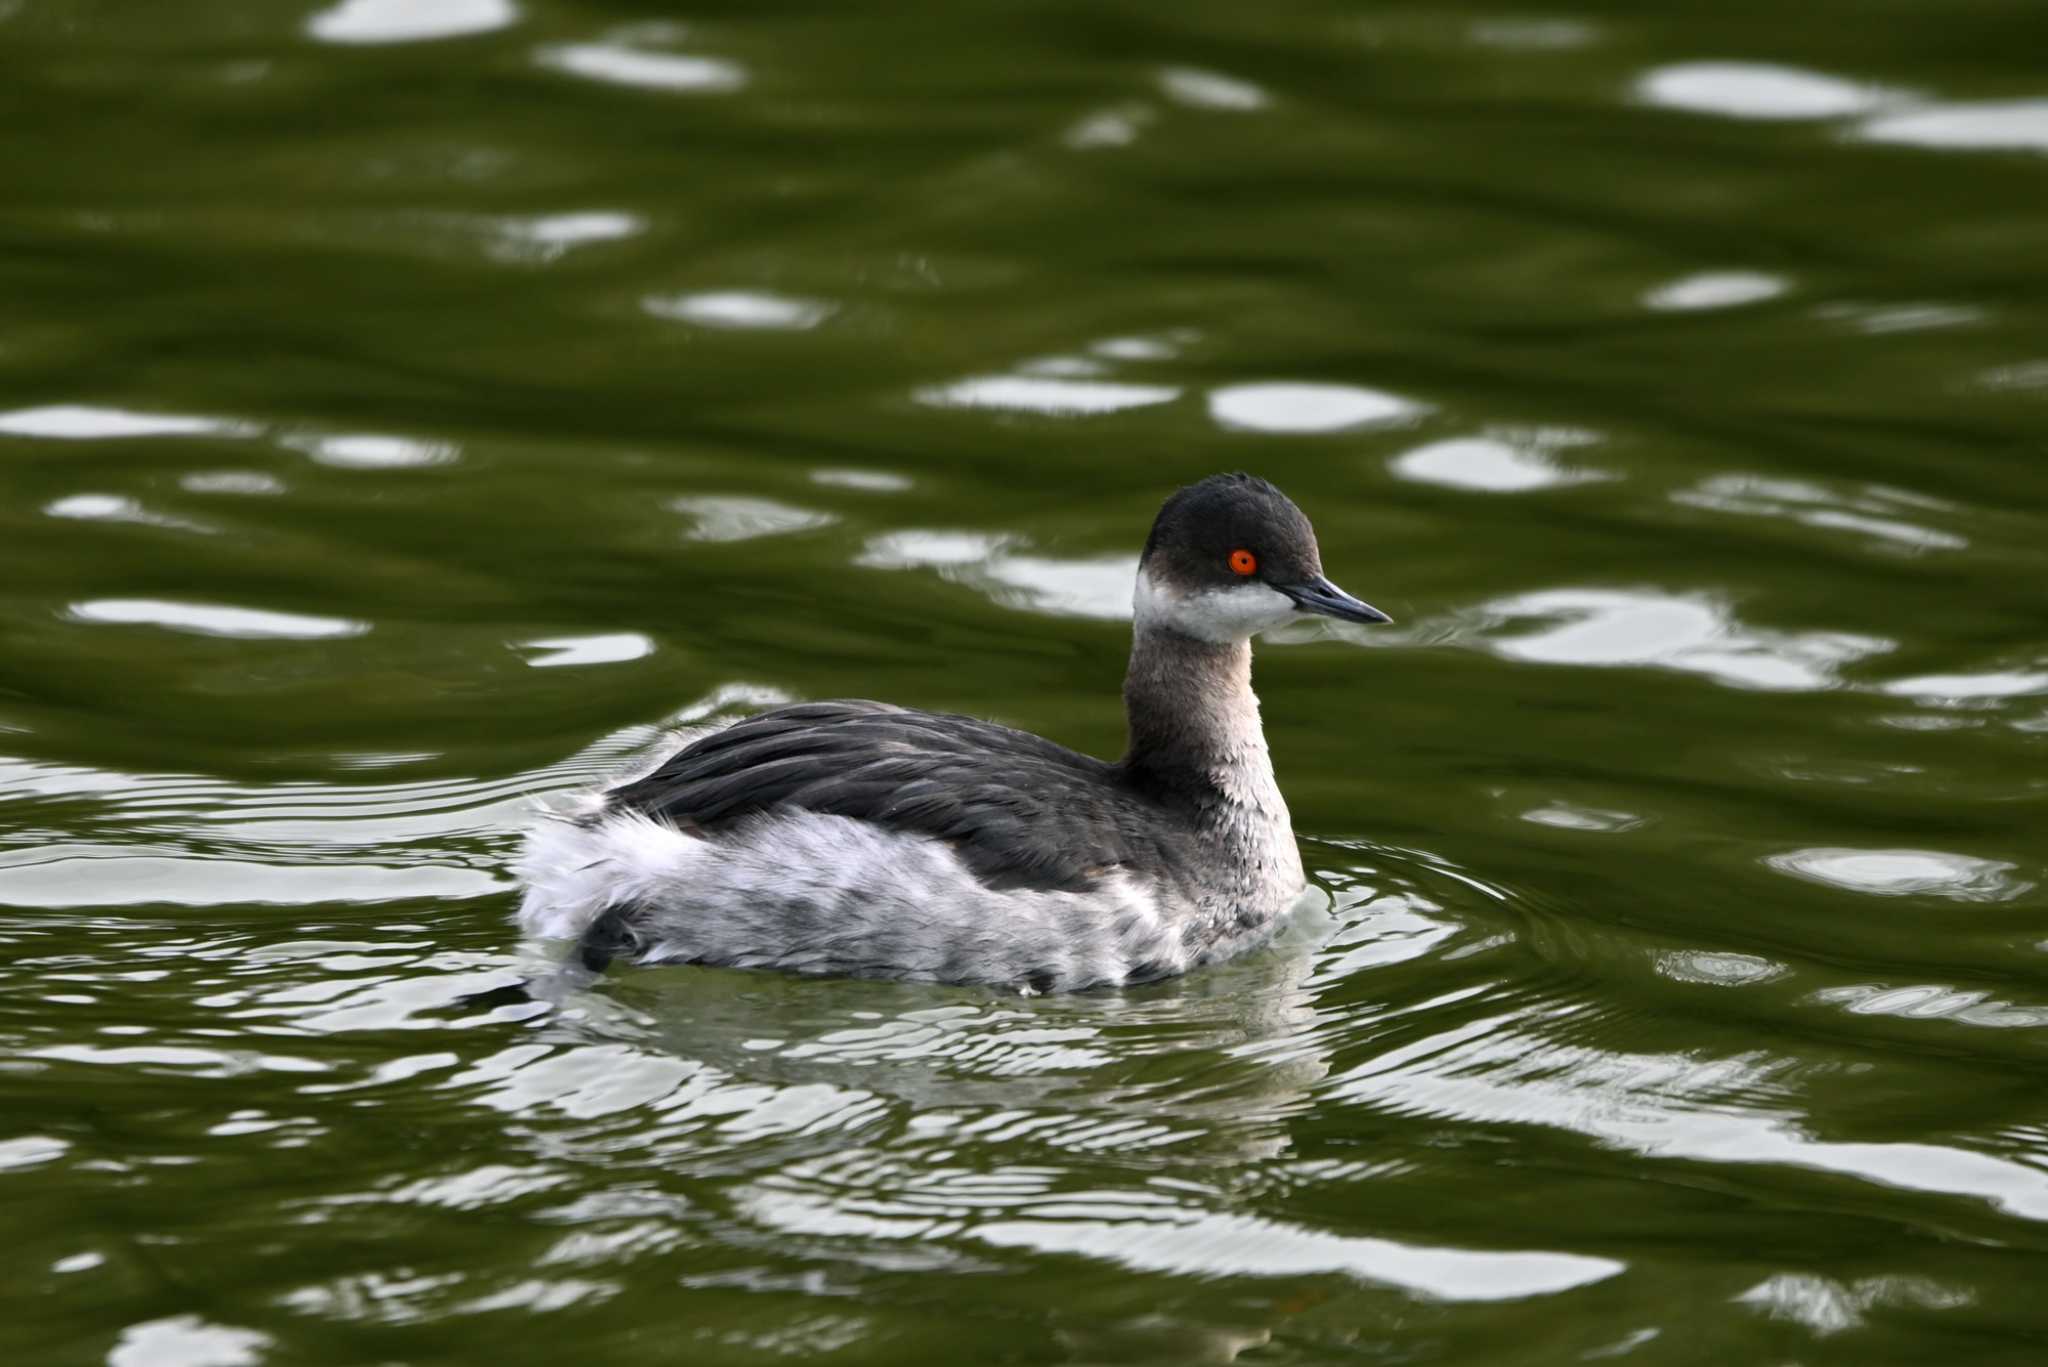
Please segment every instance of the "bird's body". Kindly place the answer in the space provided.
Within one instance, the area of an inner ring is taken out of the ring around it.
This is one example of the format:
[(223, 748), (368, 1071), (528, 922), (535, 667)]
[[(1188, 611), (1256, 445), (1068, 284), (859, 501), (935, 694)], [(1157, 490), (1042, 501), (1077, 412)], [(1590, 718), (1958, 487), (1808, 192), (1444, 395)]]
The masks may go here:
[(530, 935), (578, 940), (586, 961), (682, 962), (1061, 991), (1164, 979), (1261, 943), (1305, 884), (1251, 688), (1249, 634), (1325, 597), (1316, 611), (1384, 621), (1322, 579), (1305, 519), (1270, 485), (1233, 476), (1227, 492), (1252, 496), (1253, 525), (1207, 528), (1233, 546), (1279, 530), (1306, 539), (1306, 558), (1277, 546), (1263, 557), (1293, 576), (1282, 590), (1230, 579), (1207, 585), (1180, 560), (1212, 558), (1206, 546), (1156, 549), (1176, 502), (1163, 510), (1140, 573), (1133, 652), (1125, 687), (1131, 749), (1115, 764), (1080, 754), (1039, 736), (978, 720), (863, 701), (804, 703), (769, 711), (692, 742), (645, 776), (607, 789), (587, 811), (543, 823), (531, 837), (519, 871), (527, 887), (519, 919)]

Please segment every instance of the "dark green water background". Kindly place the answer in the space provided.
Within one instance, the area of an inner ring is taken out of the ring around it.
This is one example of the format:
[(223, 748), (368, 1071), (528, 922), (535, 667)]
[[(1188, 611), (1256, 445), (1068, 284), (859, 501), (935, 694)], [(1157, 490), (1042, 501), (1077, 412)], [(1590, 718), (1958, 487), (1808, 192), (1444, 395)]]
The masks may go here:
[[(1581, 6), (1144, 3), (662, 6), (503, 0), (6, 0), (0, 14), (0, 1359), (129, 1367), (406, 1363), (2037, 1363), (2048, 1361), (2048, 777), (2048, 18), (2022, 0)], [(1313, 876), (1327, 895), (1270, 951), (1179, 983), (1061, 1000), (681, 969), (625, 973), (546, 1016), (462, 1000), (539, 963), (512, 935), (509, 862), (536, 797), (590, 782), (669, 726), (783, 699), (862, 694), (991, 717), (1114, 754), (1133, 555), (1156, 502), (1177, 482), (1239, 466), (1279, 480), (1317, 520), (1333, 576), (1400, 619), (1379, 632), (1302, 631), (1258, 656), (1269, 736)]]

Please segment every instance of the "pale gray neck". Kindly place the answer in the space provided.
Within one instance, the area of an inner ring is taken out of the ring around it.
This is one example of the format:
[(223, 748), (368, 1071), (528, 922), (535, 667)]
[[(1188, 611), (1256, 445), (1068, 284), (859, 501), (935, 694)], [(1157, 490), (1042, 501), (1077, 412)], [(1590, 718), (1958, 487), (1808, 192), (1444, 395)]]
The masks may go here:
[(1210, 793), (1227, 800), (1274, 786), (1251, 677), (1251, 648), (1246, 639), (1220, 643), (1196, 639), (1172, 628), (1142, 621), (1137, 624), (1124, 692), (1130, 739), (1124, 766), (1174, 795), (1206, 804)]
[(1186, 810), (1195, 825), (1199, 849), (1210, 862), (1205, 895), (1216, 944), (1236, 943), (1235, 937), (1261, 934), (1303, 887), (1303, 873), (1287, 807), (1274, 776), (1251, 683), (1251, 649), (1246, 639), (1213, 644), (1143, 620), (1137, 626), (1125, 692), (1131, 746), (1122, 764), (1129, 778), (1157, 798)]

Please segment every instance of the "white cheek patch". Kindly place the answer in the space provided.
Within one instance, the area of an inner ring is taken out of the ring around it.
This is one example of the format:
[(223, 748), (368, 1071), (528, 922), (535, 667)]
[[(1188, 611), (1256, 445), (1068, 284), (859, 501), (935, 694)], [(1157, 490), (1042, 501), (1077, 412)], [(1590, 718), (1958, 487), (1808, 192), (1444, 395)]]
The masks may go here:
[(1241, 640), (1290, 619), (1296, 611), (1293, 601), (1277, 591), (1256, 582), (1189, 593), (1176, 592), (1142, 572), (1138, 576), (1134, 600), (1134, 617), (1139, 624), (1164, 625), (1201, 640), (1220, 644)]

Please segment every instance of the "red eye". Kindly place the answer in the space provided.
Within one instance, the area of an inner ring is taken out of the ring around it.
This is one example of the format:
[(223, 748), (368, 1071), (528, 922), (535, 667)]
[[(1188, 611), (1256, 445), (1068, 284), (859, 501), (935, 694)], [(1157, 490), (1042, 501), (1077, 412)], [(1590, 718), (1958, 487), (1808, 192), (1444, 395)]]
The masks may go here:
[(1232, 551), (1228, 558), (1228, 565), (1235, 574), (1242, 576), (1249, 576), (1256, 572), (1258, 565), (1257, 557), (1249, 550), (1240, 548)]

